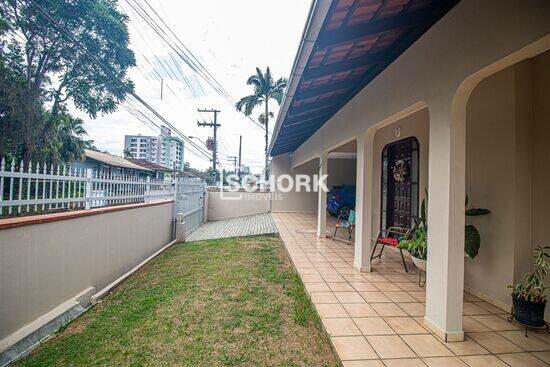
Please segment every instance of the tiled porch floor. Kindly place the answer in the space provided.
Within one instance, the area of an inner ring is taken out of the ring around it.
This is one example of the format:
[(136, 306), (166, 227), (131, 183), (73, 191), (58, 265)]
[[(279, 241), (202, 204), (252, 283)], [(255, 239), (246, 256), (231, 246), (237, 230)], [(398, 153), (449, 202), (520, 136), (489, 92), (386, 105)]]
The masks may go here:
[[(425, 288), (417, 286), (418, 276), (409, 258), (410, 272), (405, 273), (398, 253), (391, 250), (384, 253), (383, 259), (373, 262), (373, 273), (360, 273), (353, 268), (353, 245), (327, 239), (317, 239), (315, 234), (316, 216), (312, 214), (272, 213), (280, 234), (331, 339), (334, 346), (345, 367), (369, 367), (438, 366), (453, 367), (457, 366), (488, 367), (510, 366), (515, 367), (550, 366), (550, 336), (540, 332), (530, 332), (527, 339), (520, 327), (507, 321), (507, 311), (498, 308), (468, 293), (464, 294), (464, 329), (466, 333), (466, 342), (444, 343), (423, 326), (425, 302)], [(333, 229), (327, 225), (327, 231)]]

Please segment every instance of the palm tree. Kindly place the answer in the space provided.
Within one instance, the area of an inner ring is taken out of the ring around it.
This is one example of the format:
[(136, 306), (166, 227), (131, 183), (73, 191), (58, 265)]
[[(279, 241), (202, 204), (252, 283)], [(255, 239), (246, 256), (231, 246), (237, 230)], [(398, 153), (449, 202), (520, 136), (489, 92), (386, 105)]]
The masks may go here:
[(257, 66), (256, 73), (248, 78), (247, 84), (254, 86), (254, 93), (250, 95), (243, 97), (235, 104), (238, 111), (242, 111), (246, 116), (250, 116), (255, 108), (259, 106), (263, 103), (265, 108), (264, 113), (260, 116), (261, 120), (260, 121), (265, 127), (265, 178), (268, 179), (268, 172), (267, 168), (268, 164), (268, 144), (269, 122), (269, 118), (273, 117), (273, 113), (269, 112), (269, 100), (273, 99), (280, 105), (283, 97), (284, 91), (287, 85), (287, 78), (279, 78), (276, 82), (273, 78), (269, 67), (267, 67), (264, 74)]

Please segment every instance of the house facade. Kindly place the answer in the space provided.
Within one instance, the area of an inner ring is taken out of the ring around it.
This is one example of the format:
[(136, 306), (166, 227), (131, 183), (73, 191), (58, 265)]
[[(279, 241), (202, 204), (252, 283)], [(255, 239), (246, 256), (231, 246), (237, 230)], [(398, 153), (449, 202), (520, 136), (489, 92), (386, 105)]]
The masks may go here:
[[(270, 147), (273, 177), (289, 174), (328, 175), (329, 187), (347, 183), (356, 187), (356, 225), (353, 266), (360, 271), (371, 272), (371, 250), (379, 230), (393, 226), (411, 227), (418, 216), (421, 203), (426, 198), (429, 228), (425, 324), (446, 341), (463, 340), (463, 294), (465, 290), (503, 308), (512, 303), (507, 285), (517, 281), (532, 268), (531, 252), (538, 245), (550, 245), (550, 216), (546, 210), (550, 202), (550, 151), (546, 144), (550, 137), (550, 7), (549, 1), (475, 0), (449, 1), (378, 1), (320, 0), (313, 3), (278, 118)], [(272, 204), (273, 212), (317, 212), (317, 236), (326, 237), (326, 192), (294, 192), (279, 192)], [(483, 238), (479, 255), (472, 260), (464, 257), (464, 228), (467, 223), (475, 224)], [(491, 209), (491, 215), (465, 220), (466, 197), (469, 206)]]

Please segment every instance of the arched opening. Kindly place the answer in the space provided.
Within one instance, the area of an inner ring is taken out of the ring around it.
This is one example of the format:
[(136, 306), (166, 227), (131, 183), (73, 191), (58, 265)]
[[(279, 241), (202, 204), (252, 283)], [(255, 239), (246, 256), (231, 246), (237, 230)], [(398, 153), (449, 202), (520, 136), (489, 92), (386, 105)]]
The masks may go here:
[(481, 244), (477, 257), (465, 261), (464, 284), (466, 290), (502, 309), (507, 309), (511, 304), (510, 291), (506, 285), (517, 283), (532, 267), (532, 251), (538, 245), (549, 245), (550, 231), (550, 215), (547, 209), (550, 205), (550, 155), (546, 145), (550, 138), (550, 108), (548, 102), (550, 91), (550, 50), (536, 56), (525, 59), (501, 70), (481, 80), (472, 91), (467, 102), (465, 115), (466, 133), (466, 167), (465, 171), (466, 192), (469, 198), (468, 208), (479, 207), (490, 209), (492, 214), (481, 217), (467, 217), (467, 224), (475, 226), (481, 235)]

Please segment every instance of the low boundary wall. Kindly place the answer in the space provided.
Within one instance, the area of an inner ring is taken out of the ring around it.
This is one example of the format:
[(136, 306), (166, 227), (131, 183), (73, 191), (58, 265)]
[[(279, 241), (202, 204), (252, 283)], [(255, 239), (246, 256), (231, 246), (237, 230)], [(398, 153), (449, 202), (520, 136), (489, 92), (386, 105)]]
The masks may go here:
[(87, 299), (81, 304), (88, 305), (95, 292), (99, 291), (171, 242), (173, 234), (172, 222), (174, 207), (174, 201), (157, 202), (36, 216), (0, 220), (0, 355), (17, 336), (24, 337), (29, 326), (69, 302), (81, 301), (82, 296)]
[(247, 216), (257, 214), (267, 213), (271, 211), (271, 192), (267, 191), (255, 191), (251, 192), (243, 191), (222, 191), (216, 188), (208, 188), (208, 212), (208, 221), (214, 221), (237, 217)]

